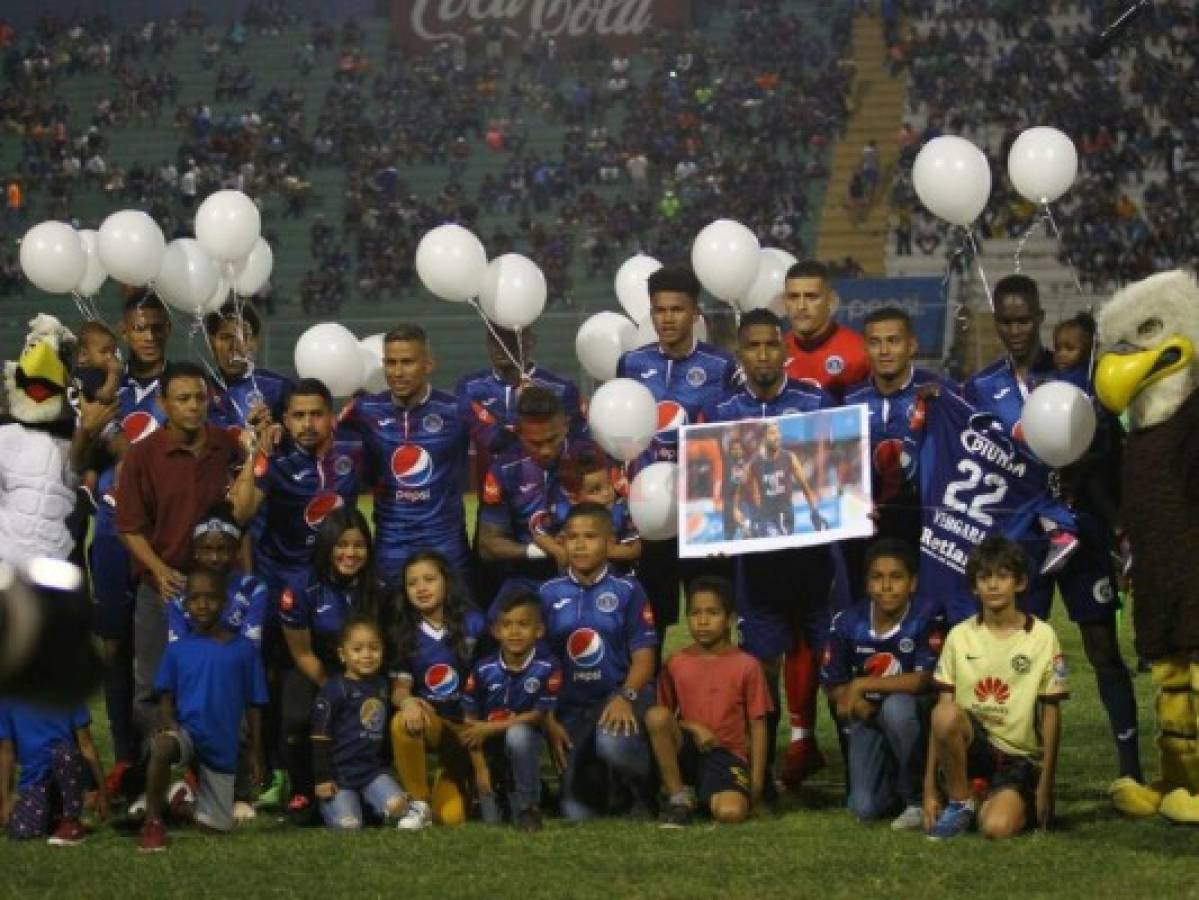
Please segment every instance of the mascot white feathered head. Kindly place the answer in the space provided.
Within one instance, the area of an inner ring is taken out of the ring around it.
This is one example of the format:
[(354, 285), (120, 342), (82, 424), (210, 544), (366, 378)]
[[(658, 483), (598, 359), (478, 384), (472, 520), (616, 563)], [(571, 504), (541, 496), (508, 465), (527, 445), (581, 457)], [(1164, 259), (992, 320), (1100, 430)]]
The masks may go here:
[(1195, 352), (1199, 345), (1199, 285), (1193, 275), (1182, 269), (1152, 275), (1119, 291), (1101, 308), (1097, 320), (1101, 355), (1096, 368), (1095, 386), (1098, 397), (1107, 408), (1118, 414), (1127, 410), (1133, 429), (1149, 428), (1169, 419), (1199, 386), (1199, 364)]
[(6, 361), (4, 368), (4, 381), (9, 415), (19, 422), (33, 424), (52, 422), (62, 417), (66, 411), (66, 392), (70, 377), (70, 370), (76, 343), (74, 334), (52, 315), (41, 313), (29, 322), (30, 330), (20, 357), (17, 361)]

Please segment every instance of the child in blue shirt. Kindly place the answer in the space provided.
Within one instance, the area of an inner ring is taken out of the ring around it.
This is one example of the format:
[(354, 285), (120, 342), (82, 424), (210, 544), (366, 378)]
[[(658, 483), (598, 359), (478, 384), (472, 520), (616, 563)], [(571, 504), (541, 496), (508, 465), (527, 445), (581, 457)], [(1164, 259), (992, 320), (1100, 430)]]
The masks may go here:
[(382, 675), (383, 641), (379, 625), (368, 617), (353, 617), (345, 624), (338, 652), (345, 671), (329, 676), (316, 697), (312, 718), (313, 769), (316, 795), (325, 824), (335, 830), (358, 830), (364, 825), (363, 801), (385, 822), (397, 819), (407, 811), (407, 798), (391, 773), (386, 746), (388, 718), (388, 680)]
[(244, 716), (249, 726), (253, 781), (262, 781), (261, 707), (268, 702), (265, 672), (257, 648), (243, 637), (229, 632), (220, 624), (228, 590), (223, 576), (207, 570), (196, 570), (188, 576), (186, 610), (191, 622), (191, 633), (167, 646), (155, 680), (164, 724), (153, 737), (147, 777), (146, 816), (139, 838), (138, 851), (151, 852), (166, 850), (166, 831), (162, 816), (172, 764), (181, 763), (195, 769), (198, 785), (193, 817), (198, 824), (218, 832), (233, 828), (234, 783), (237, 768), (240, 727)]
[[(83, 704), (71, 710), (48, 709), (15, 702), (0, 702), (0, 825), (6, 826), (11, 840), (29, 840), (50, 835), (48, 842), (59, 847), (80, 844), (87, 835), (80, 821), (89, 774), (97, 789), (96, 811), (100, 819), (106, 819), (109, 807), (103, 768), (89, 730), (90, 716)], [(16, 793), (11, 793), (15, 764), (19, 764), (20, 772)]]

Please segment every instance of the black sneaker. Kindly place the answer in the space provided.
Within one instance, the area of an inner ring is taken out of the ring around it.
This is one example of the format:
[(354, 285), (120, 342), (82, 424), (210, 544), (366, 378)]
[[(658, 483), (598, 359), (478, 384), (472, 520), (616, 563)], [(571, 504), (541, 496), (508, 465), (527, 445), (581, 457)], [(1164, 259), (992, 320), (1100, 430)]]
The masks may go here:
[(540, 811), (535, 807), (528, 807), (517, 814), (513, 822), (513, 826), (517, 831), (527, 833), (539, 832), (542, 828), (542, 819)]
[(692, 809), (688, 806), (681, 804), (670, 804), (662, 812), (659, 823), (661, 828), (669, 828), (678, 829), (685, 828), (691, 824), (692, 816)]

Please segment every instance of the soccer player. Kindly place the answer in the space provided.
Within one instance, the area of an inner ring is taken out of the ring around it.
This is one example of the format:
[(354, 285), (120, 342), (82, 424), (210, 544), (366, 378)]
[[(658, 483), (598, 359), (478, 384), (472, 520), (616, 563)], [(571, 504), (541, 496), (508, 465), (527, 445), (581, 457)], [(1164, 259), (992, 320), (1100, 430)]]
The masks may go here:
[[(794, 655), (797, 661), (788, 671), (787, 686), (792, 738), (780, 775), (786, 785), (795, 786), (823, 763), (815, 739), (815, 709), (819, 691), (817, 650), (827, 637), (828, 601), (832, 570), (827, 547), (817, 547), (744, 554), (736, 559), (737, 587), (736, 600), (743, 648), (762, 662), (778, 710), (780, 662), (785, 653)], [(730, 392), (703, 412), (704, 421), (729, 422), (807, 412), (834, 406), (834, 400), (820, 388), (787, 378), (782, 323), (770, 310), (756, 310), (743, 315), (738, 329), (738, 358), (745, 375), (745, 386)], [(804, 493), (814, 528), (824, 525), (815, 495), (790, 451), (782, 450), (777, 432), (760, 459), (751, 459), (747, 483), (761, 482), (754, 494), (767, 502), (766, 516), (773, 503), (776, 527), (790, 526), (790, 515), (781, 508), (792, 505), (791, 482), (808, 487)], [(779, 714), (776, 710), (767, 717), (769, 761), (773, 763)]]
[(686, 613), (688, 628), (694, 643), (672, 656), (663, 666), (658, 687), (658, 704), (646, 713), (646, 725), (670, 803), (661, 816), (664, 827), (682, 827), (690, 823), (694, 805), (683, 783), (693, 783), (698, 800), (718, 823), (743, 822), (754, 808), (761, 810), (767, 773), (765, 717), (772, 707), (760, 662), (731, 643), (731, 626), (735, 614), (732, 585), (724, 578), (703, 575), (692, 582), (687, 598)]
[(796, 263), (787, 270), (784, 285), (784, 299), (786, 312), (791, 324), (791, 332), (787, 337), (787, 376), (793, 379), (813, 382), (840, 400), (847, 388), (863, 380), (869, 374), (869, 362), (862, 336), (835, 321), (834, 317), (839, 301), (831, 285), (827, 267), (818, 261), (809, 260)]
[[(747, 476), (734, 500), (735, 512), (743, 505), (751, 510), (752, 522), (739, 520), (738, 524), (758, 536), (776, 536), (793, 534), (795, 529), (794, 494), (798, 488), (808, 505), (812, 526), (818, 530), (827, 525), (819, 511), (817, 498), (809, 483), (796, 454), (783, 446), (780, 427), (775, 421), (766, 424), (761, 447), (749, 463)], [(751, 498), (743, 499), (741, 493), (748, 493)]]
[(248, 301), (239, 306), (229, 303), (204, 318), (204, 326), (222, 383), (214, 383), (210, 398), (209, 419), (211, 423), (238, 433), (244, 428), (254, 428), (266, 420), (279, 421), (290, 382), (287, 378), (255, 364), (262, 324), (259, 314)]
[[(658, 432), (646, 453), (630, 467), (630, 478), (641, 468), (657, 461), (678, 461), (678, 427), (695, 422), (705, 406), (723, 396), (733, 386), (737, 370), (735, 361), (726, 351), (698, 340), (694, 331), (700, 316), (698, 301), (701, 285), (691, 269), (666, 267), (651, 274), (648, 280), (652, 320), (659, 342), (626, 352), (618, 361), (617, 376), (636, 380), (650, 390), (658, 404)], [(681, 576), (690, 577), (706, 567), (703, 563), (680, 565), (676, 539), (661, 541), (643, 541), (638, 576), (652, 602), (660, 639), (668, 626), (678, 621)]]
[(384, 370), (388, 391), (355, 399), (342, 413), (342, 424), (362, 435), (375, 496), (374, 519), (379, 576), (395, 583), (408, 556), (419, 549), (437, 549), (461, 572), (468, 572), (468, 555), (463, 504), (463, 482), (469, 443), (469, 425), (452, 394), (434, 389), (429, 380), (434, 368), (434, 360), (425, 330), (417, 324), (401, 324), (384, 335)]
[(234, 786), (241, 726), (244, 715), (249, 725), (251, 766), (255, 783), (262, 779), (260, 709), (267, 701), (265, 675), (258, 651), (249, 641), (220, 627), (226, 596), (225, 578), (208, 570), (196, 570), (186, 580), (188, 615), (192, 623), (192, 633), (167, 647), (153, 684), (159, 698), (161, 724), (152, 740), (146, 792), (146, 816), (138, 840), (138, 852), (153, 852), (166, 850), (166, 831), (162, 816), (171, 766), (177, 762), (194, 767), (198, 782), (194, 820), (211, 831), (229, 831), (233, 826)]
[(608, 511), (598, 504), (586, 503), (573, 507), (564, 530), (569, 563), (567, 574), (544, 583), (539, 591), (548, 645), (563, 665), (563, 684), (556, 714), (547, 719), (546, 728), (552, 755), (562, 773), (561, 812), (574, 822), (590, 818), (609, 808), (613, 789), (630, 798), (634, 812), (644, 812), (649, 801), (650, 751), (644, 735), (644, 713), (652, 702), (651, 681), (655, 665), (657, 638), (652, 609), (638, 581), (610, 574), (606, 560), (612, 525)]
[(900, 813), (891, 823), (894, 830), (916, 829), (924, 825), (921, 798), (928, 707), (923, 697), (932, 685), (932, 673), (943, 637), (940, 620), (932, 620), (915, 612), (911, 603), (917, 580), (916, 559), (911, 547), (894, 538), (882, 538), (871, 545), (866, 554), (868, 602), (843, 610), (834, 617), (822, 659), (821, 679), (833, 701), (848, 743), (848, 808), (859, 820), (868, 821)]
[[(926, 831), (931, 839), (950, 839), (967, 831), (977, 815), (980, 831), (989, 838), (1006, 838), (1020, 833), (1030, 821), (1045, 829), (1051, 824), (1054, 808), (1054, 784), (1061, 732), (1060, 701), (1068, 697), (1065, 662), (1056, 634), (1046, 622), (1018, 609), (1016, 599), (1028, 586), (1027, 561), (1019, 543), (994, 535), (981, 543), (967, 562), (967, 577), (980, 602), (981, 613), (956, 625), (948, 634), (933, 678), (940, 695), (932, 714), (923, 799)], [(969, 781), (977, 777), (989, 780), (986, 797), (976, 812)], [(936, 773), (943, 776), (949, 802), (943, 806)]]
[[(1044, 535), (1025, 543), (1033, 563), (1028, 591), (1022, 598), (1021, 608), (1047, 621), (1056, 584), (1072, 621), (1079, 626), (1085, 654), (1094, 669), (1101, 699), (1107, 714), (1117, 750), (1119, 776), (1144, 781), (1139, 756), (1136, 702), (1130, 673), (1120, 653), (1115, 624), (1118, 605), (1112, 559), (1116, 542), (1112, 528), (1094, 502), (1094, 492), (1081, 492), (1073, 501), (1072, 513), (1078, 528), (1077, 548), (1069, 552), (1060, 568), (1034, 562), (1064, 550), (1050, 532), (1047, 550)], [(996, 414), (1013, 437), (1019, 439), (1018, 427), (1025, 397), (1040, 384), (1057, 377), (1052, 353), (1041, 345), (1040, 328), (1044, 315), (1036, 282), (1024, 275), (1012, 275), (997, 282), (994, 292), (995, 327), (1006, 352), (1004, 357), (980, 371), (964, 385), (963, 397), (975, 407)], [(1120, 438), (1118, 425), (1103, 416), (1089, 454), (1104, 459), (1117, 452)], [(1044, 493), (1045, 504), (1037, 509), (1044, 510), (1061, 503), (1051, 496), (1045, 468), (1030, 469), (1028, 478), (1039, 478), (1036, 488)]]

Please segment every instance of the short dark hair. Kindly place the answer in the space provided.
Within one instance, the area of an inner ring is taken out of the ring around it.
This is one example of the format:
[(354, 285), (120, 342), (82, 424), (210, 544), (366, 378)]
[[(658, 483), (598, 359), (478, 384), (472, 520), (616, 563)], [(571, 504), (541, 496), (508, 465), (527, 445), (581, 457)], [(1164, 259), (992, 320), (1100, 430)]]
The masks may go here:
[(195, 566), (187, 574), (187, 586), (184, 599), (191, 593), (191, 585), (193, 581), (205, 578), (210, 579), (215, 583), (216, 593), (220, 596), (222, 608), (227, 602), (226, 588), (228, 583), (228, 575), (210, 568)]
[(89, 320), (80, 325), (76, 331), (77, 343), (81, 344), (87, 339), (93, 336), (107, 337), (115, 342), (117, 340), (117, 336), (113, 329), (106, 324), (97, 320)]
[(996, 284), (992, 295), (996, 303), (1004, 296), (1016, 296), (1024, 299), (1035, 310), (1041, 310), (1041, 304), (1037, 282), (1029, 276), (1021, 274), (1012, 274), (1000, 279)]
[(382, 642), (384, 637), (383, 629), (375, 616), (360, 611), (350, 613), (339, 632), (338, 645), (344, 644), (354, 629), (362, 627), (371, 629)]
[(906, 331), (910, 334), (913, 330), (911, 316), (904, 310), (895, 306), (886, 306), (873, 310), (867, 314), (862, 323), (862, 332), (869, 325), (882, 322), (895, 321), (902, 322)]
[(914, 575), (918, 574), (918, 562), (916, 554), (909, 543), (901, 539), (895, 538), (882, 538), (873, 542), (868, 546), (864, 558), (863, 571), (868, 571), (870, 567), (876, 560), (884, 558), (893, 559), (900, 561), (909, 575)]
[(205, 317), (204, 322), (206, 333), (210, 336), (216, 334), (222, 323), (226, 321), (239, 319), (250, 327), (251, 334), (256, 338), (260, 335), (262, 322), (259, 314), (249, 301), (245, 301), (239, 305), (232, 302), (226, 303), (217, 311), (209, 314)]
[(650, 297), (659, 292), (675, 292), (684, 294), (690, 297), (693, 302), (697, 303), (702, 288), (699, 279), (690, 268), (679, 266), (662, 268), (655, 271), (649, 276), (647, 284)]
[(829, 281), (829, 270), (826, 264), (817, 260), (810, 259), (797, 262), (788, 268), (785, 276), (785, 280), (801, 278), (819, 278)]
[(1097, 324), (1095, 318), (1089, 312), (1084, 310), (1079, 312), (1072, 317), (1058, 322), (1054, 327), (1054, 334), (1067, 327), (1075, 327), (1079, 329), (1093, 342), (1095, 336), (1097, 331)]
[(592, 518), (602, 521), (609, 529), (613, 528), (611, 513), (604, 505), (591, 501), (586, 501), (572, 505), (567, 515), (564, 525), (575, 519), (582, 518)]
[(395, 342), (408, 342), (419, 343), (427, 348), (429, 344), (427, 332), (421, 325), (413, 323), (399, 323), (384, 334), (383, 344)]
[(564, 409), (560, 398), (554, 391), (542, 385), (532, 384), (527, 387), (521, 392), (517, 407), (518, 418), (536, 418), (545, 419), (564, 414)]
[(318, 396), (322, 398), (329, 409), (333, 409), (333, 399), (331, 393), (322, 380), (314, 378), (301, 378), (288, 390), (284, 410), (289, 406), (292, 399), (296, 397), (303, 397)]
[(737, 330), (738, 338), (742, 337), (749, 328), (762, 326), (771, 327), (782, 330), (783, 326), (782, 320), (772, 311), (766, 308), (757, 308), (744, 313), (740, 318)]
[(971, 553), (967, 560), (966, 571), (967, 582), (972, 588), (981, 575), (997, 572), (1006, 572), (1017, 578), (1027, 576), (1027, 554), (1018, 542), (1000, 535), (993, 535), (984, 539)]
[(207, 383), (207, 377), (203, 368), (196, 363), (186, 360), (167, 363), (159, 379), (160, 391), (164, 398), (169, 392), (170, 386), (174, 381), (186, 378), (196, 378)]
[(139, 288), (129, 295), (124, 302), (122, 312), (123, 317), (128, 315), (132, 312), (140, 310), (157, 310), (167, 314), (166, 306), (159, 296), (148, 288)]
[(521, 607), (530, 607), (535, 610), (539, 619), (541, 618), (541, 604), (538, 596), (528, 589), (519, 588), (502, 593), (496, 604), (495, 614), (497, 618)]
[(559, 466), (559, 480), (563, 488), (570, 493), (576, 493), (581, 489), (583, 480), (586, 476), (598, 472), (608, 473), (610, 462), (604, 454), (597, 448), (586, 445), (577, 452), (567, 455), (561, 462)]
[(733, 585), (726, 577), (715, 575), (702, 575), (695, 578), (689, 583), (686, 594), (686, 611), (690, 611), (693, 600), (696, 595), (702, 593), (710, 593), (718, 598), (724, 612), (729, 615), (733, 614), (735, 610)]

